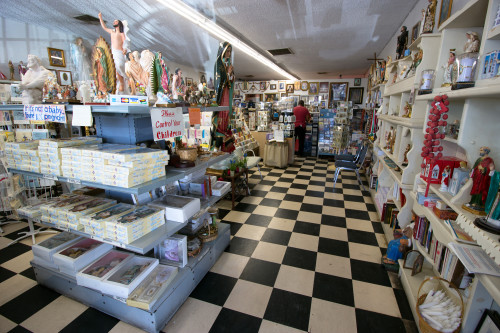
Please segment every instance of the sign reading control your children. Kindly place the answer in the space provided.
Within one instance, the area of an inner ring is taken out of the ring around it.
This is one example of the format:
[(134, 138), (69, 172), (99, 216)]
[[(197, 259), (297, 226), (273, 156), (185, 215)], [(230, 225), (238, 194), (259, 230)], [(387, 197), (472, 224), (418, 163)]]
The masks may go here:
[(29, 105), (24, 105), (24, 116), (26, 120), (37, 121), (46, 121), (51, 122), (66, 123), (65, 105), (50, 105), (46, 104), (42, 105), (41, 104), (35, 105), (31, 105), (27, 104)]
[(153, 133), (155, 141), (164, 140), (184, 135), (185, 126), (183, 116), (182, 108), (151, 108), (151, 116)]

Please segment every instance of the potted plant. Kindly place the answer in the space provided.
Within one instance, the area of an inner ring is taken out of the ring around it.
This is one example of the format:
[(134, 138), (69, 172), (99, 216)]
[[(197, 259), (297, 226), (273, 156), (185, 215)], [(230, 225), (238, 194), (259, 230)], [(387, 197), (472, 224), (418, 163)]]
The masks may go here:
[(235, 160), (230, 160), (230, 165), (229, 169), (230, 171), (230, 176), (233, 177), (235, 176), (235, 173), (237, 168), (237, 164)]

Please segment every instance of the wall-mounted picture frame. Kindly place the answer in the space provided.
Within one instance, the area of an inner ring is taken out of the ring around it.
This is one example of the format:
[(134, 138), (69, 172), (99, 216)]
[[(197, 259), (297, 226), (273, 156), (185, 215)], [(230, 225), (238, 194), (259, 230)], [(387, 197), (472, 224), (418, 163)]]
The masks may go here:
[(403, 268), (411, 269), (412, 271), (412, 276), (421, 272), (423, 265), (423, 261), (424, 257), (423, 256), (419, 251), (415, 250), (411, 250), (407, 252), (406, 253), (404, 257)]
[(265, 90), (267, 89), (266, 85), (267, 87), (267, 83), (265, 81), (261, 81), (260, 84), (260, 90)]
[(198, 73), (200, 74), (200, 77), (199, 82), (203, 84), (204, 83), (206, 84), (207, 82), (206, 77), (206, 73), (202, 72)]
[(48, 50), (48, 54), (49, 62), (51, 66), (62, 67), (66, 67), (64, 54), (64, 50), (61, 49), (57, 49), (48, 47), (47, 50)]
[(347, 99), (348, 95), (348, 82), (331, 82), (329, 88), (329, 102), (332, 106), (336, 101), (344, 101)]
[(280, 98), (283, 98), (288, 96), (288, 94), (286, 93), (280, 93)]
[(22, 91), (19, 87), (19, 84), (11, 84), (10, 86), (10, 90), (11, 102), (22, 102)]
[(329, 82), (320, 82), (319, 85), (319, 93), (323, 94), (327, 94), (329, 90)]
[(319, 82), (309, 82), (309, 86), (308, 93), (311, 95), (317, 95), (319, 91)]
[(73, 85), (72, 80), (72, 76), (71, 71), (58, 70), (57, 73), (57, 80), (59, 85), (62, 86), (69, 86)]
[(421, 22), (419, 21), (418, 23), (413, 26), (412, 30), (411, 39), (411, 43), (412, 43), (418, 38), (420, 30), (420, 26)]
[(354, 78), (354, 86), (361, 86), (361, 78)]
[(364, 88), (362, 87), (353, 87), (349, 89), (349, 95), (348, 99), (350, 102), (351, 100), (353, 104), (362, 104)]
[(295, 89), (294, 91), (294, 84), (286, 84), (286, 92), (287, 94), (294, 93)]
[(474, 329), (474, 333), (500, 333), (500, 317), (499, 313), (493, 310), (489, 309), (485, 309), (481, 318), (475, 330)]
[(277, 86), (276, 84), (270, 84), (270, 86), (269, 90), (273, 91), (276, 90)]
[(299, 91), (301, 88), (301, 82), (299, 81), (295, 81), (293, 85), (294, 85), (294, 89), (295, 91)]
[(265, 102), (270, 102), (277, 101), (278, 99), (278, 95), (279, 97), (278, 93), (266, 93), (264, 94)]
[(278, 91), (282, 92), (280, 91), (286, 92), (286, 85), (285, 81), (279, 81), (278, 84)]
[(308, 91), (309, 87), (309, 85), (308, 81), (301, 81), (300, 88), (303, 91)]
[(186, 85), (188, 86), (192, 86), (193, 84), (193, 79), (191, 78), (186, 78)]
[(442, 23), (443, 23), (450, 17), (452, 6), (453, 0), (442, 0), (441, 5), (439, 17), (438, 27), (440, 27)]

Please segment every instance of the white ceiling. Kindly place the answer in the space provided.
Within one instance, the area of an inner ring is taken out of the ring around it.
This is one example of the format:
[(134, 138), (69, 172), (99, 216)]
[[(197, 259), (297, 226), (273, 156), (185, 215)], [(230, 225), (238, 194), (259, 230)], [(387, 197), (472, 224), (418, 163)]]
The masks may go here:
[[(251, 45), (267, 54), (264, 50), (289, 47), (295, 54), (270, 58), (297, 77), (308, 79), (331, 78), (340, 74), (347, 76), (360, 76), (365, 74), (371, 62), (367, 61), (375, 52), (379, 53), (399, 29), (403, 21), (418, 0), (184, 0), (227, 28)], [(92, 40), (101, 35), (109, 39), (99, 25), (82, 24), (72, 17), (84, 14), (96, 16), (100, 10), (109, 27), (114, 19), (129, 20), (132, 50), (146, 49), (161, 51), (168, 60), (212, 73), (219, 41), (209, 35), (205, 31), (172, 12), (155, 0), (74, 0), (70, 1), (54, 0), (21, 1), (17, 0), (1, 0), (0, 5), (0, 16), (64, 31)], [(252, 74), (253, 80), (283, 79), (279, 75), (247, 56), (235, 51), (235, 70), (239, 79)], [(325, 75), (318, 75), (317, 72), (329, 72)]]

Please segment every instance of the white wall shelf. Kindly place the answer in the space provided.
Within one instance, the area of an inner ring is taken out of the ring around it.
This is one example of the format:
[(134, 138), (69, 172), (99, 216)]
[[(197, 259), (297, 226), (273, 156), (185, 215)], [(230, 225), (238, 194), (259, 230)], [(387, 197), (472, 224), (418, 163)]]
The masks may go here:
[(379, 119), (398, 125), (404, 126), (410, 128), (423, 128), (424, 118), (418, 119), (402, 117), (391, 115), (381, 115), (380, 114)]
[(480, 0), (471, 0), (462, 8), (452, 15), (439, 27), (439, 31), (446, 29), (469, 28), (483, 26), (485, 20), (485, 16), (487, 11), (488, 1)]

